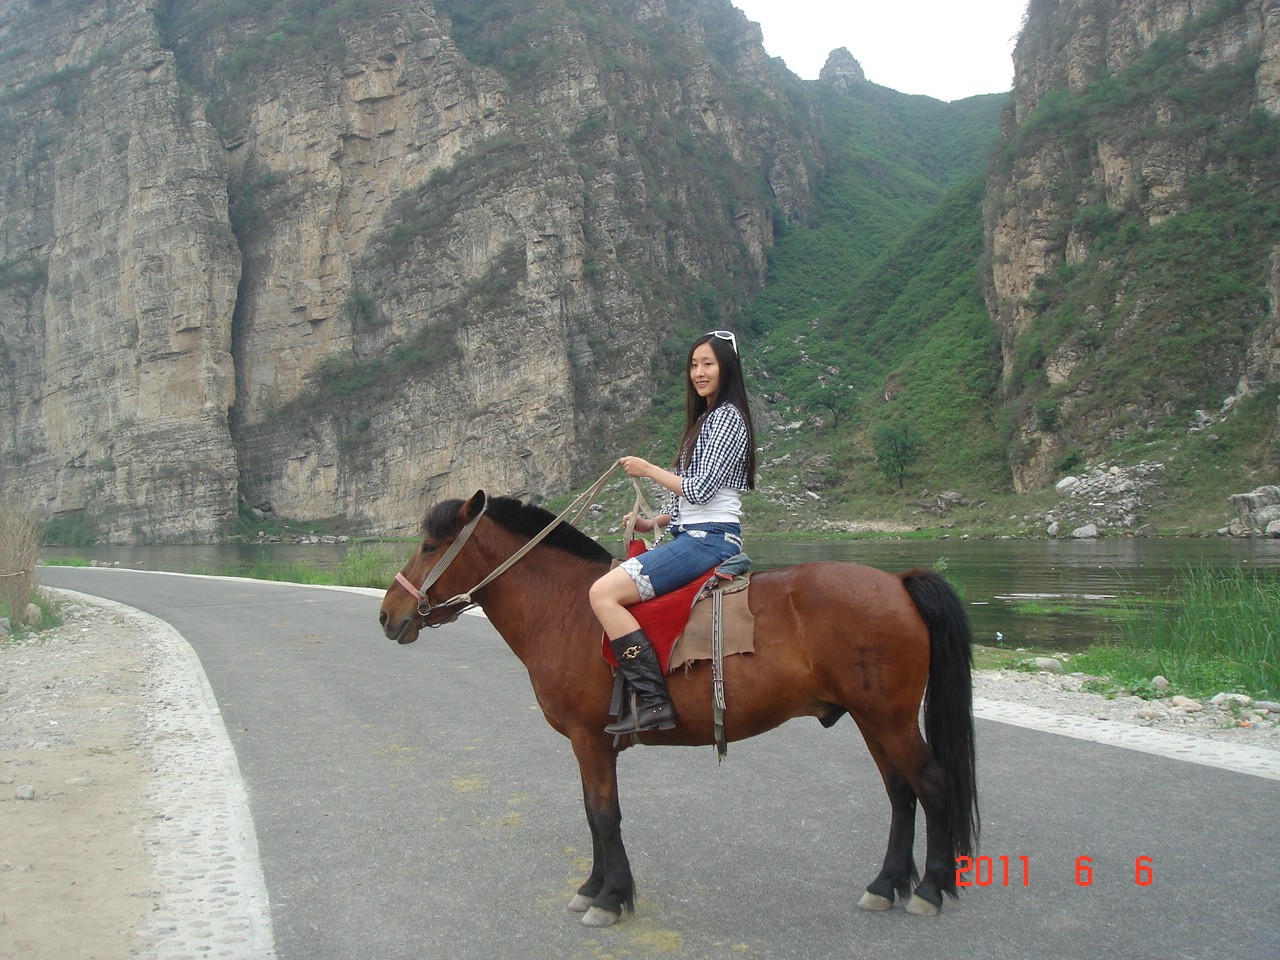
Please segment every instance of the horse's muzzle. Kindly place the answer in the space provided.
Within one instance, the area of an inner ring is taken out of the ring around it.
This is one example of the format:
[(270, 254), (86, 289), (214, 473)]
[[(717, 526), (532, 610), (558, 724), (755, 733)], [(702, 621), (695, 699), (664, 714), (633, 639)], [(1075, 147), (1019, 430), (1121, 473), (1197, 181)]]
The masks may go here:
[(414, 642), (417, 638), (418, 632), (413, 629), (415, 617), (411, 615), (406, 617), (397, 624), (390, 621), (385, 612), (379, 618), (385, 635), (399, 644), (404, 645)]

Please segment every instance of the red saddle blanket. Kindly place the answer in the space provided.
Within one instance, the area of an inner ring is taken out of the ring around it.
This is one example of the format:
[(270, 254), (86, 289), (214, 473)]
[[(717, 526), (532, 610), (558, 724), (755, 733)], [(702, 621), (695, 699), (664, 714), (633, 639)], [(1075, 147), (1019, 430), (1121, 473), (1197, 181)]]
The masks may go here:
[[(697, 578), (688, 585), (673, 592), (628, 607), (652, 643), (664, 674), (668, 672), (672, 649), (687, 625), (697, 594), (708, 581), (714, 577), (714, 568)], [(602, 644), (603, 657), (614, 667), (619, 666), (605, 634)]]
[[(715, 568), (711, 568), (684, 587), (672, 592), (626, 608), (633, 614), (653, 645), (664, 674), (668, 672), (672, 650), (687, 624), (698, 592), (714, 575)], [(607, 662), (614, 667), (618, 666), (607, 635), (602, 635), (602, 653)], [(628, 545), (628, 557), (639, 555), (646, 549), (644, 542), (634, 538)]]

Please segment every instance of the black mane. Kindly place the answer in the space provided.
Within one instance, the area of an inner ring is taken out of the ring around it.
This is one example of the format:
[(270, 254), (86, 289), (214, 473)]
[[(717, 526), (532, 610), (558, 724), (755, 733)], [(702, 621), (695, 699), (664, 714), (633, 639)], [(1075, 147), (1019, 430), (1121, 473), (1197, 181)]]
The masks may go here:
[[(504, 527), (531, 540), (553, 521), (556, 515), (541, 507), (510, 497), (488, 497), (486, 515)], [(607, 564), (613, 558), (606, 548), (564, 520), (543, 540), (543, 544), (556, 547), (582, 559)], [(448, 540), (460, 532), (464, 524), (459, 517), (464, 501), (454, 499), (441, 502), (429, 510), (422, 523), (422, 536), (435, 540)]]

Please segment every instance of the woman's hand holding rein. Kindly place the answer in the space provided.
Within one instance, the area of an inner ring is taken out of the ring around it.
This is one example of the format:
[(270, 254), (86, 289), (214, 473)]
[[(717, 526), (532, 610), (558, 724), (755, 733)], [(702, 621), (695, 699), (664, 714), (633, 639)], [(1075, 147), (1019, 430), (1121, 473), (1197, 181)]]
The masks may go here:
[[(634, 528), (639, 533), (649, 533), (659, 528), (665, 528), (670, 522), (670, 515), (662, 514), (652, 519), (639, 515), (635, 515)], [(630, 511), (622, 517), (624, 526), (632, 521), (632, 513)]]
[(622, 456), (618, 461), (628, 475), (637, 478), (647, 478), (653, 480), (668, 490), (678, 495), (681, 495), (681, 478), (671, 471), (657, 466), (642, 458), (634, 456)]

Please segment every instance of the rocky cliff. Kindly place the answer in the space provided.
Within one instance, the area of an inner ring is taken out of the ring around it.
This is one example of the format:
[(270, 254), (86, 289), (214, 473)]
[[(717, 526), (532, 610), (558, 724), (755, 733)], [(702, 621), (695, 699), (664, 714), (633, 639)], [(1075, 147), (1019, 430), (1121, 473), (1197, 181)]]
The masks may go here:
[[(1138, 462), (1150, 437), (1174, 449), (1189, 429), (1207, 437), (1276, 398), (1280, 365), (1280, 0), (1032, 0), (1016, 52), (1016, 86), (984, 198), (983, 296), (1000, 332), (1003, 389), (998, 398), (986, 319), (967, 276), (980, 243), (973, 189), (950, 196), (965, 214), (917, 221), (972, 168), (957, 140), (985, 143), (991, 114), (958, 106), (953, 116), (870, 83), (847, 50), (835, 50), (815, 87), (764, 54), (759, 30), (726, 0), (9, 0), (0, 13), (0, 480), (64, 526), (114, 541), (212, 540), (252, 510), (386, 534), (413, 530), (425, 504), (479, 488), (539, 499), (581, 484), (630, 444), (662, 377), (679, 370), (689, 335), (734, 321), (763, 285), (776, 235), (806, 236), (784, 256), (787, 295), (750, 318), (761, 341), (788, 322), (808, 326), (758, 363), (776, 401), (820, 314), (843, 317), (855, 360), (871, 358), (865, 405), (842, 398), (831, 410), (832, 431), (797, 441), (830, 461), (831, 484), (867, 485), (869, 459), (847, 451), (873, 423), (839, 422), (848, 410), (874, 407), (901, 374), (901, 409), (958, 407), (955, 371), (853, 337), (924, 338), (961, 298), (972, 325), (943, 324), (939, 336), (974, 340), (945, 351), (983, 369), (968, 384), (963, 417), (984, 422), (980, 484), (1004, 487), (989, 466), (1003, 442), (1014, 487), (1029, 491), (1106, 457)], [(909, 277), (895, 243), (963, 252)], [(884, 270), (884, 298), (857, 299), (863, 270)], [(867, 313), (899, 291), (908, 295), (884, 317)], [(1280, 458), (1280, 420), (1270, 429), (1272, 460)], [(798, 408), (817, 394), (796, 388)]]
[(5, 192), (0, 227), (0, 395), (3, 399), (4, 482), (19, 488), (45, 515), (91, 513), (110, 535), (123, 539), (157, 532), (169, 537), (207, 539), (236, 511), (237, 464), (227, 418), (235, 390), (230, 328), (242, 263), (227, 218), (225, 153), (211, 124), (186, 113), (173, 56), (158, 44), (152, 12), (142, 3), (17, 3), (0, 12), (0, 129), (0, 188)]
[(1100, 0), (1032, 0), (1016, 49), (1014, 101), (1007, 115), (1003, 151), (990, 177), (986, 208), (989, 260), (987, 302), (1001, 332), (1006, 401), (1014, 428), (1009, 457), (1018, 490), (1045, 486), (1076, 463), (1099, 456), (1108, 445), (1164, 430), (1203, 426), (1205, 417), (1225, 417), (1240, 400), (1280, 381), (1280, 290), (1277, 285), (1280, 238), (1275, 232), (1280, 106), (1280, 4), (1270, 0)]
[(608, 431), (647, 408), (660, 346), (729, 312), (761, 284), (776, 217), (801, 219), (811, 201), (816, 145), (786, 121), (789, 75), (764, 55), (758, 30), (725, 0), (700, 0), (671, 11), (663, 0), (613, 0), (587, 10), (571, 2), (434, 5), (423, 0), (283, 0), (253, 4), (192, 0), (18, 1), (0, 13), (0, 122), (6, 130), (0, 227), (0, 394), (4, 399), (4, 483), (23, 486), (46, 515), (86, 517), (109, 540), (214, 538), (242, 504), (307, 520), (343, 516), (361, 530), (388, 533), (414, 528), (425, 502), (483, 487), (530, 497), (560, 493), (609, 453)]

